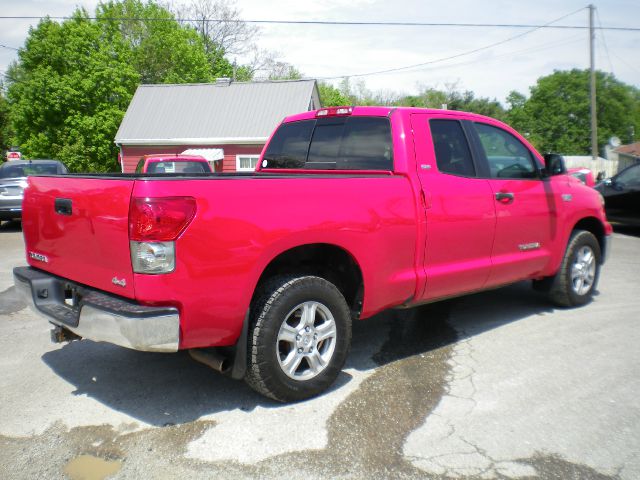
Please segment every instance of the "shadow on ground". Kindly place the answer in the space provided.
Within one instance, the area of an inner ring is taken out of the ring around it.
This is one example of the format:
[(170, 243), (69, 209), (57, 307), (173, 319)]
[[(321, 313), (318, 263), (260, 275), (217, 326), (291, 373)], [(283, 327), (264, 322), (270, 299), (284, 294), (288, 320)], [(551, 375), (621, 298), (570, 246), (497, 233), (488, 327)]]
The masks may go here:
[[(167, 354), (139, 352), (104, 343), (83, 340), (70, 343), (61, 348), (45, 353), (41, 358), (61, 378), (75, 386), (75, 394), (89, 396), (111, 408), (152, 425), (161, 426), (187, 423), (216, 412), (236, 409), (251, 410), (258, 406), (277, 408), (282, 406), (255, 393), (242, 382), (231, 380), (192, 360), (187, 353)], [(365, 321), (354, 323), (352, 352), (345, 365), (345, 369), (368, 370), (376, 365), (380, 368), (453, 345), (459, 335), (477, 335), (485, 331), (534, 315), (548, 314), (553, 311), (545, 297), (531, 290), (528, 281), (501, 289), (406, 310), (390, 310)], [(472, 308), (474, 313), (474, 324), (459, 328), (452, 319), (457, 313)], [(341, 388), (350, 381), (351, 376), (344, 371), (332, 389)], [(386, 337), (383, 346), (379, 347), (381, 337)]]

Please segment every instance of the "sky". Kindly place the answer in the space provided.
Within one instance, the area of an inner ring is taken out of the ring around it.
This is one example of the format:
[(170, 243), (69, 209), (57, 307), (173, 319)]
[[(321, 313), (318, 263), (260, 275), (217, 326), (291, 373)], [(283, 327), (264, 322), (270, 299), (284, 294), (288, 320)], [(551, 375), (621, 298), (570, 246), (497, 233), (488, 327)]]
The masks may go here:
[[(270, 25), (261, 25), (257, 42), (260, 48), (278, 52), (281, 59), (293, 65), (308, 78), (330, 78), (330, 82), (337, 84), (335, 77), (349, 76), (352, 82), (363, 81), (366, 88), (375, 92), (415, 94), (425, 87), (444, 88), (454, 84), (458, 90), (472, 90), (477, 96), (495, 98), (503, 102), (512, 89), (527, 94), (538, 78), (559, 70), (589, 67), (589, 45), (588, 30), (483, 27), (314, 25)], [(544, 25), (565, 16), (556, 25), (588, 26), (588, 12), (585, 0), (474, 0), (237, 0), (236, 4), (245, 20), (294, 20), (399, 22), (475, 23)], [(596, 33), (596, 68), (612, 73), (620, 80), (640, 88), (640, 31), (618, 31), (604, 30)], [(83, 6), (93, 14), (96, 0), (0, 0), (0, 16), (68, 16), (76, 6)], [(640, 0), (604, 0), (593, 4), (597, 7), (596, 26), (640, 28)], [(37, 20), (0, 19), (0, 45), (22, 48), (30, 27), (37, 25)], [(17, 51), (0, 47), (0, 74), (4, 74), (9, 64), (17, 58)], [(424, 63), (429, 65), (384, 74), (358, 75)]]

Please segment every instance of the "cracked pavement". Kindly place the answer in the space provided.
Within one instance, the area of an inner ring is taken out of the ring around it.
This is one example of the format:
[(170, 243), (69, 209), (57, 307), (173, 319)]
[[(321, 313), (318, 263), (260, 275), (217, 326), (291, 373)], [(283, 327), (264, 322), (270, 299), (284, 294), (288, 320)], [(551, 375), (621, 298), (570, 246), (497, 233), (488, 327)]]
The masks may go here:
[(48, 323), (24, 308), (11, 287), (10, 268), (25, 263), (19, 224), (3, 224), (0, 228), (0, 400), (0, 478), (93, 478), (314, 478), (581, 479), (640, 479), (640, 421), (639, 342), (640, 296), (636, 295), (640, 272), (640, 231), (615, 236), (613, 254), (603, 271), (599, 294), (591, 305), (575, 310), (555, 310), (525, 283), (406, 311), (390, 311), (354, 326), (353, 348), (345, 369), (334, 388), (321, 397), (292, 405), (280, 405), (260, 397), (241, 382), (231, 381), (190, 360), (187, 354), (150, 354), (88, 341), (59, 345), (49, 344)]

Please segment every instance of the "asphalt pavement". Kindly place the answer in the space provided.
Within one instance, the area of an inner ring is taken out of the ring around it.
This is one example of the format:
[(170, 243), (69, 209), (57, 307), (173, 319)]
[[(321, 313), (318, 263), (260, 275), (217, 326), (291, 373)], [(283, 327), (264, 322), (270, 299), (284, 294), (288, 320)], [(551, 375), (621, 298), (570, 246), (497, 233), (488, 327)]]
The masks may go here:
[(555, 309), (526, 282), (411, 310), (389, 311), (354, 325), (352, 352), (335, 386), (321, 397), (292, 405), (281, 405), (257, 395), (243, 383), (227, 379), (182, 354), (145, 353), (85, 340), (62, 345), (49, 343), (49, 324), (24, 307), (12, 288), (11, 268), (25, 263), (20, 224), (3, 223), (0, 232), (0, 479), (11, 479), (267, 478), (350, 479), (402, 478), (529, 479), (611, 479), (634, 480), (640, 478), (640, 334), (637, 326), (640, 320), (640, 230), (622, 228), (614, 236), (612, 253), (602, 272), (598, 294), (590, 305), (576, 309)]

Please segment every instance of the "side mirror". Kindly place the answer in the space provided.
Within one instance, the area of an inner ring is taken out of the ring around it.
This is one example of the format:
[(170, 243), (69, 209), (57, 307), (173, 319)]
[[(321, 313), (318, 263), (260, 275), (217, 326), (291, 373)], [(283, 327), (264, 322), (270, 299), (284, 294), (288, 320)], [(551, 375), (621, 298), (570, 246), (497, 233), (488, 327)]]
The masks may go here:
[(544, 155), (545, 165), (545, 176), (554, 176), (568, 173), (567, 171), (563, 156), (558, 154), (551, 153), (547, 153)]

